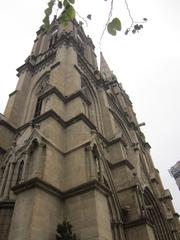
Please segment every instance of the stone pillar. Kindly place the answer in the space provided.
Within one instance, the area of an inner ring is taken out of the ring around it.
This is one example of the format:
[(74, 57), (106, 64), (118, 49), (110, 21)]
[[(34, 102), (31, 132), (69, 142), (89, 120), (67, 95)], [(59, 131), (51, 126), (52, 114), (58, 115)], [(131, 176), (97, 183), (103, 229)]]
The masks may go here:
[(10, 167), (7, 180), (4, 192), (4, 197), (5, 199), (8, 198), (9, 190), (10, 192), (11, 182), (12, 178), (14, 169), (14, 163), (10, 163)]
[(9, 167), (9, 163), (7, 163), (5, 169), (2, 180), (0, 187), (0, 196), (3, 196), (3, 192), (5, 191), (3, 191), (5, 186), (4, 186), (6, 183), (6, 178), (8, 174)]
[(24, 154), (24, 166), (22, 176), (22, 181), (23, 183), (26, 179), (26, 172), (28, 165), (29, 153), (27, 150)]
[(41, 144), (38, 144), (35, 155), (35, 157), (36, 158), (32, 159), (33, 163), (33, 170), (32, 177), (36, 177), (40, 178), (42, 177), (43, 167), (44, 158), (43, 151), (46, 145), (43, 143), (39, 143)]

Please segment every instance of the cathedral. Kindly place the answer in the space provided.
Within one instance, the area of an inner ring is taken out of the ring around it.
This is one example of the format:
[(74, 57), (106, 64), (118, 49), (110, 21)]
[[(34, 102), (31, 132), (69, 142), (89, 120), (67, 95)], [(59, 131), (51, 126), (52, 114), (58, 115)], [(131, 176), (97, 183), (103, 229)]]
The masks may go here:
[(55, 17), (47, 31), (40, 29), (34, 42), (31, 54), (27, 58), (24, 64), (17, 69), (19, 80), (15, 91), (9, 94), (9, 99), (4, 114), (0, 114), (0, 240), (57, 240), (56, 230), (58, 225), (67, 220), (72, 226), (72, 230), (78, 240), (180, 240), (179, 214), (175, 212), (172, 202), (172, 197), (168, 189), (164, 189), (158, 172), (153, 163), (150, 153), (150, 145), (146, 142), (145, 137), (141, 130), (142, 123), (138, 123), (129, 97), (109, 67), (101, 52), (100, 68), (98, 68), (93, 42), (90, 37), (85, 34), (82, 27), (75, 20), (69, 23), (66, 27), (59, 24)]

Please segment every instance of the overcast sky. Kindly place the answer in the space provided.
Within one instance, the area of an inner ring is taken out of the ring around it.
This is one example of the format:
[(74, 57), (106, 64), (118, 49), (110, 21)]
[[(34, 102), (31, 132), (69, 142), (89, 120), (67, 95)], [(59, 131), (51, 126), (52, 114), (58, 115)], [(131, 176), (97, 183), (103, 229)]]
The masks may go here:
[[(151, 153), (156, 166), (159, 169), (165, 188), (169, 188), (173, 196), (176, 210), (180, 213), (180, 193), (173, 178), (169, 176), (168, 169), (180, 159), (180, 129), (179, 125), (180, 121), (180, 70), (180, 0), (128, 0), (129, 6), (135, 20), (140, 20), (144, 17), (148, 18), (148, 22), (144, 25), (144, 29), (138, 34), (125, 36), (123, 33), (130, 24), (127, 11), (125, 7), (124, 0), (115, 0), (114, 17), (119, 16), (122, 22), (123, 31), (115, 37), (105, 34), (101, 44), (101, 49), (109, 65), (129, 95), (138, 118), (139, 122), (146, 122), (146, 126), (141, 128), (152, 148)], [(3, 112), (8, 98), (8, 94), (14, 91), (17, 81), (16, 72), (16, 68), (23, 64), (28, 55), (30, 54), (33, 41), (36, 37), (36, 32), (42, 23), (43, 14), (47, 1), (45, 0), (31, 0), (1, 1), (0, 16), (1, 27), (0, 62), (1, 69), (0, 86), (0, 112)], [(80, 15), (85, 16), (90, 13), (92, 14), (92, 20), (85, 29), (86, 33), (90, 35), (96, 47), (97, 56), (99, 56), (99, 40), (108, 15), (110, 0), (75, 0), (79, 2), (77, 8)]]

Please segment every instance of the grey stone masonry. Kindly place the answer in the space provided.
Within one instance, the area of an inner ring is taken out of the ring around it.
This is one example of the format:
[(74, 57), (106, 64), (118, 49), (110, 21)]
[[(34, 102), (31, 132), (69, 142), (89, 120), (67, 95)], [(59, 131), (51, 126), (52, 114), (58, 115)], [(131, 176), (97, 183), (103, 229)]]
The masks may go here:
[(110, 69), (101, 52), (101, 68), (98, 70), (96, 57), (92, 40), (86, 36), (82, 27), (74, 20), (66, 26), (61, 26), (55, 18), (46, 32), (41, 28), (38, 32), (30, 55), (22, 66), (17, 69), (19, 80), (15, 91), (9, 95), (9, 99), (4, 114), (0, 116), (0, 240), (56, 240), (56, 226), (66, 220), (73, 226), (72, 232), (81, 240), (179, 240), (180, 229), (178, 215), (175, 211), (172, 204), (172, 197), (169, 191), (164, 189), (158, 172), (153, 163), (150, 153), (150, 147), (141, 131), (129, 97)]

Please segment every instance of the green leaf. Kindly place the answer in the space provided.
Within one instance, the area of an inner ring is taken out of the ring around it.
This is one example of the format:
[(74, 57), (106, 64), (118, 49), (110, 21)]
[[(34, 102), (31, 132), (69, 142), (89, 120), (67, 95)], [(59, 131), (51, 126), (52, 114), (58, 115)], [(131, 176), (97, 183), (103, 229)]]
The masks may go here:
[(65, 8), (69, 5), (70, 5), (68, 1), (69, 0), (64, 0), (63, 3), (63, 4)]
[(49, 22), (49, 18), (52, 12), (53, 7), (55, 3), (55, 0), (50, 0), (48, 3), (48, 7), (49, 8), (45, 9), (45, 16), (43, 20), (44, 26), (43, 26), (46, 31), (48, 30), (50, 23)]
[(46, 31), (47, 31), (49, 27), (50, 23), (49, 22), (49, 17), (46, 16), (43, 20), (43, 24), (44, 22), (43, 27)]
[(52, 9), (48, 8), (44, 11), (46, 16), (49, 16), (51, 14), (51, 10)]
[(68, 16), (69, 20), (73, 20), (75, 17), (75, 10), (72, 5), (70, 5), (64, 10), (66, 10), (67, 18)]
[(55, 2), (55, 1), (56, 0), (50, 0), (48, 3), (49, 8), (53, 9), (51, 8), (54, 6)]
[(120, 22), (119, 18), (114, 18), (112, 21), (113, 28), (118, 31), (122, 30), (121, 29), (121, 20)]
[(70, 3), (73, 4), (75, 3), (75, 0), (69, 0)]
[(107, 29), (110, 34), (114, 36), (116, 35), (116, 29), (115, 31), (114, 26), (112, 22), (111, 22), (107, 25)]

